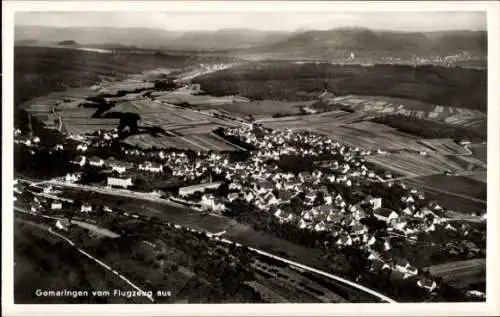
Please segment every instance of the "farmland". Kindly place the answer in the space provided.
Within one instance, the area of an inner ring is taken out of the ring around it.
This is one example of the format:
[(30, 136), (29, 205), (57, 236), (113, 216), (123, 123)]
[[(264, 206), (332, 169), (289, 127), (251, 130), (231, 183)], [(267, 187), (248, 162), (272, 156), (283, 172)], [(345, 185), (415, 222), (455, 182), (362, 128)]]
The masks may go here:
[[(296, 115), (302, 113), (300, 107), (310, 105), (316, 101), (310, 101), (296, 102), (272, 100), (254, 100), (256, 101), (239, 102), (227, 103), (219, 105), (214, 109), (226, 111), (235, 115), (248, 116), (250, 115), (257, 120), (269, 117), (275, 115)], [(209, 108), (209, 106), (202, 106), (196, 106), (196, 108), (201, 109)]]
[(288, 62), (270, 61), (244, 64), (240, 66), (197, 77), (192, 80), (200, 84), (203, 91), (215, 96), (233, 95), (237, 94), (248, 98), (261, 100), (266, 99), (296, 101), (314, 99), (326, 89), (330, 90), (339, 96), (353, 95), (370, 96), (383, 96), (401, 98), (437, 105), (482, 111), (486, 112), (486, 71), (482, 70), (437, 67), (431, 66), (375, 65), (371, 67), (366, 67), (359, 65), (336, 65), (328, 63), (306, 63), (300, 64)]
[(332, 105), (341, 105), (357, 111), (361, 111), (369, 113), (391, 114), (395, 114), (422, 119), (444, 122), (453, 126), (475, 129), (486, 127), (486, 114), (480, 111), (432, 104), (415, 100), (381, 96), (372, 96), (348, 95), (347, 96), (335, 97), (327, 102)]
[(486, 259), (473, 259), (473, 260), (450, 262), (449, 263), (432, 266), (428, 268), (432, 275), (441, 277), (444, 281), (458, 288), (465, 288), (472, 284), (478, 284), (485, 283), (486, 279)]
[(427, 176), (415, 178), (412, 178), (412, 183), (417, 184), (421, 183), (423, 185), (442, 190), (450, 191), (451, 192), (470, 196), (479, 199), (486, 200), (487, 187), (485, 183), (476, 181), (468, 177), (464, 176), (455, 176), (435, 175)]
[(434, 153), (424, 156), (423, 155), (401, 152), (388, 155), (381, 155), (369, 156), (365, 159), (371, 163), (378, 165), (402, 175), (413, 176), (415, 177), (420, 176), (424, 176), (436, 174), (442, 174), (448, 170), (452, 172), (459, 172), (467, 169), (467, 164), (460, 164), (451, 160), (446, 156)]
[(487, 145), (485, 144), (478, 144), (474, 145), (471, 145), (469, 148), (472, 153), (473, 156), (482, 161), (485, 162), (487, 161)]
[(437, 152), (442, 154), (457, 155), (465, 155), (470, 153), (468, 151), (452, 140), (448, 139), (425, 139), (420, 141), (421, 143)]

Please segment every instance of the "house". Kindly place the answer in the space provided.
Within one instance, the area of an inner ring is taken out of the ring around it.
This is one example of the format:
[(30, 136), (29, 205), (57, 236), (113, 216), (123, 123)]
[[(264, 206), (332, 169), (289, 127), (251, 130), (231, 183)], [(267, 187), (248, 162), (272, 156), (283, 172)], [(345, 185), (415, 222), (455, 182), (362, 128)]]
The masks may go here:
[(95, 157), (91, 157), (89, 160), (89, 165), (96, 167), (100, 167), (104, 166), (104, 162), (101, 158)]
[(301, 219), (298, 224), (298, 226), (300, 229), (304, 229), (308, 227), (310, 225), (303, 220), (305, 219)]
[(408, 204), (413, 203), (415, 202), (414, 198), (410, 195), (408, 196), (403, 196), (401, 199), (401, 201)]
[(85, 203), (81, 205), (81, 212), (91, 212), (92, 210), (92, 206), (90, 204), (86, 203)]
[(66, 182), (70, 182), (70, 183), (78, 181), (79, 177), (77, 175), (68, 173), (67, 175), (66, 173), (65, 180)]
[(73, 163), (78, 165), (80, 166), (84, 166), (86, 163), (86, 157), (81, 155), (79, 155), (74, 159), (76, 160), (72, 161)]
[(353, 235), (360, 236), (368, 232), (368, 230), (366, 226), (362, 224), (358, 223), (351, 227), (351, 234)]
[(229, 185), (229, 190), (240, 190), (242, 189), (242, 185), (240, 183), (236, 182), (231, 182)]
[(277, 199), (279, 199), (281, 203), (286, 203), (290, 202), (292, 197), (289, 191), (285, 190), (278, 190), (277, 195)]
[(417, 281), (417, 284), (418, 286), (427, 290), (430, 292), (434, 291), (437, 287), (437, 285), (435, 281), (428, 278), (423, 277)]
[(408, 222), (408, 218), (404, 216), (401, 216), (397, 218), (393, 218), (391, 221), (391, 224), (393, 228), (399, 230), (404, 231), (405, 227), (406, 227)]
[(382, 206), (382, 198), (378, 197), (379, 198), (372, 198), (368, 200), (369, 205), (371, 205), (373, 210), (376, 210), (381, 208)]
[(302, 183), (309, 182), (313, 180), (313, 177), (311, 173), (309, 172), (300, 172), (299, 174), (299, 178)]
[(378, 258), (376, 258), (372, 260), (370, 267), (370, 271), (376, 273), (386, 271), (390, 271), (390, 266), (382, 260)]
[(353, 242), (351, 237), (350, 236), (346, 234), (342, 234), (338, 240), (337, 241), (337, 245), (346, 246), (351, 246)]
[(247, 192), (249, 193), (245, 193), (244, 196), (245, 200), (249, 203), (255, 198), (254, 194), (251, 192)]
[(221, 211), (225, 209), (225, 208), (224, 204), (218, 203), (213, 195), (203, 195), (201, 199), (200, 203), (203, 209), (215, 211)]
[(457, 229), (450, 224), (448, 223), (445, 227), (446, 230), (457, 231)]
[(139, 164), (139, 170), (152, 172), (155, 173), (163, 172), (163, 166), (160, 164), (156, 164), (148, 161), (143, 164)]
[(315, 231), (325, 231), (326, 229), (325, 223), (322, 221), (318, 223), (317, 223), (314, 228)]
[(55, 201), (51, 203), (51, 209), (54, 210), (61, 210), (62, 208), (62, 202), (58, 201)]
[(418, 269), (413, 266), (410, 265), (407, 260), (397, 259), (394, 262), (393, 269), (396, 271), (403, 273), (403, 278), (405, 279), (409, 277), (414, 276), (418, 274)]
[(118, 177), (108, 177), (107, 180), (107, 185), (112, 187), (113, 186), (119, 187), (126, 188), (133, 185), (132, 179), (130, 177), (126, 178)]
[(208, 189), (215, 189), (219, 188), (222, 184), (222, 182), (209, 182), (205, 183), (202, 183), (198, 184), (179, 188), (179, 195), (182, 196), (186, 196), (196, 192), (203, 192)]
[(68, 219), (64, 218), (65, 219), (59, 219), (57, 220), (55, 225), (58, 229), (68, 231), (68, 228), (70, 224), (70, 221)]
[(86, 144), (82, 143), (84, 144), (79, 144), (77, 147), (77, 151), (79, 151), (83, 152), (87, 151), (88, 147), (87, 144)]
[(382, 221), (386, 221), (386, 222), (390, 223), (392, 219), (395, 219), (399, 217), (399, 215), (393, 210), (386, 208), (380, 208), (376, 210), (375, 210), (373, 214), (376, 218)]
[(259, 194), (263, 194), (273, 190), (275, 187), (272, 181), (260, 181), (260, 182), (256, 182), (254, 185), (254, 190)]
[(233, 202), (235, 200), (239, 198), (239, 193), (229, 193), (227, 196), (227, 198), (229, 202)]

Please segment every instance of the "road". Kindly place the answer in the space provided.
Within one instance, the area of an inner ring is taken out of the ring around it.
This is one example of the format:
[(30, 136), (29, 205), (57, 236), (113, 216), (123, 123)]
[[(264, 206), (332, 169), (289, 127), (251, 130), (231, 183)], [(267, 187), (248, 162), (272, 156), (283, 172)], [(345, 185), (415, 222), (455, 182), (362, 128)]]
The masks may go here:
[[(304, 270), (318, 274), (328, 278), (348, 285), (356, 289), (364, 292), (374, 296), (378, 298), (384, 302), (391, 303), (397, 303), (396, 301), (372, 289), (366, 287), (359, 284), (329, 273), (296, 262), (280, 257), (252, 247), (247, 248), (259, 254), (267, 257), (272, 258), (281, 262), (298, 267)], [(218, 241), (230, 244), (235, 243), (235, 242), (223, 238)]]
[[(35, 225), (40, 228), (46, 230), (50, 233), (62, 239), (77, 250), (79, 252), (87, 257), (119, 278), (125, 282), (137, 291), (143, 294), (152, 302), (154, 302), (154, 297), (150, 296), (144, 291), (132, 282), (127, 278), (112, 268), (108, 265), (81, 249), (71, 240), (63, 235), (60, 234), (52, 230), (52, 228), (34, 223), (25, 221), (21, 222), (26, 223), (33, 225)], [(27, 211), (17, 207), (14, 207), (14, 209), (27, 213)]]
[[(280, 261), (289, 265), (293, 265), (303, 269), (323, 276), (341, 283), (343, 283), (355, 289), (376, 297), (384, 302), (392, 303), (396, 303), (396, 301), (374, 290), (359, 284), (329, 273), (305, 265), (297, 262), (280, 257), (256, 248), (249, 247), (249, 249), (257, 253)], [(127, 191), (127, 193), (121, 193), (108, 190), (104, 190), (97, 188), (88, 186), (72, 184), (68, 184), (61, 182), (49, 182), (50, 183), (64, 186), (68, 186), (93, 191), (124, 197), (130, 196), (134, 192)], [(153, 200), (159, 202), (163, 202), (167, 204), (171, 204), (169, 202), (163, 199), (137, 194), (133, 197), (140, 199), (147, 200)], [(219, 240), (226, 243), (232, 243), (234, 242), (224, 238), (222, 238), (226, 232), (213, 233), (207, 230), (202, 230), (212, 236), (220, 237)]]

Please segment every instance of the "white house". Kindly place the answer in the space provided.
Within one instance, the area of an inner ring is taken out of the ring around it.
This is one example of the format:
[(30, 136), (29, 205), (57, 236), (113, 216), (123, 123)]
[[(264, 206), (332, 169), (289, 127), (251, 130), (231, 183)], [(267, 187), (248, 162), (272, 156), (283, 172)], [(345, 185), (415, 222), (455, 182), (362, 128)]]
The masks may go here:
[(389, 209), (383, 208), (381, 208), (374, 211), (374, 216), (378, 219), (382, 221), (385, 221), (389, 223), (394, 219), (398, 218), (400, 216), (394, 211)]
[(418, 286), (427, 290), (430, 292), (431, 292), (437, 288), (437, 285), (435, 281), (428, 278), (422, 278), (418, 280), (417, 283)]
[(132, 179), (130, 177), (126, 178), (116, 177), (108, 177), (107, 180), (107, 185), (110, 186), (114, 186), (126, 188), (133, 185)]
[(147, 171), (156, 173), (163, 172), (163, 166), (159, 164), (155, 164), (151, 162), (146, 162), (143, 164), (139, 164), (139, 170)]
[(89, 204), (86, 203), (82, 204), (81, 208), (81, 212), (91, 212), (92, 210), (92, 206)]
[(80, 166), (84, 166), (86, 164), (86, 160), (87, 161), (85, 156), (80, 155), (78, 156), (77, 156), (73, 162), (74, 163)]
[(96, 167), (100, 167), (104, 166), (104, 161), (100, 158), (97, 157), (93, 157), (89, 159), (89, 165)]
[(77, 147), (77, 151), (79, 151), (83, 152), (87, 151), (88, 147), (87, 144), (79, 144)]
[(51, 209), (54, 210), (58, 210), (62, 209), (62, 202), (58, 201), (55, 201), (51, 203)]

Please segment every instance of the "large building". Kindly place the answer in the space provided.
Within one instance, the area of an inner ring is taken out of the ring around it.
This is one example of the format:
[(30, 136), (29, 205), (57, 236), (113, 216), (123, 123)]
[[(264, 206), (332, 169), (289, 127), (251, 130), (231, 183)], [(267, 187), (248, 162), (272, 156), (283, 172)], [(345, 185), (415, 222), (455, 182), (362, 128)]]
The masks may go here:
[(215, 189), (221, 186), (222, 182), (208, 182), (206, 183), (205, 183), (189, 186), (179, 188), (179, 194), (180, 196), (184, 196), (189, 195), (196, 192), (202, 192), (206, 190), (207, 189)]
[(133, 185), (132, 181), (130, 177), (128, 178), (110, 177), (109, 178), (108, 176), (107, 181), (108, 186), (116, 186), (126, 188)]

